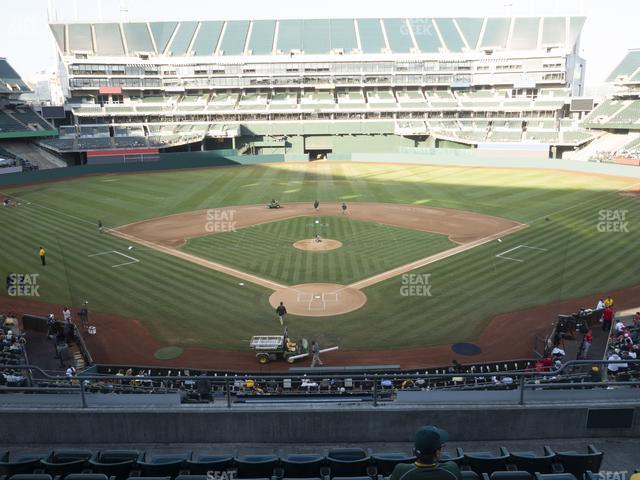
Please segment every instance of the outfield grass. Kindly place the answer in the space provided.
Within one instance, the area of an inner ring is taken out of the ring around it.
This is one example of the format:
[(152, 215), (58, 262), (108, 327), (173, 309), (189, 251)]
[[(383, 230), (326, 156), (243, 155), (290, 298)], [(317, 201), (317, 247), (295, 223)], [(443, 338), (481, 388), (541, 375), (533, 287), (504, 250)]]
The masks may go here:
[[(190, 240), (182, 249), (192, 254), (290, 285), (305, 283), (329, 283), (348, 284), (456, 246), (446, 235), (418, 231), (351, 219), (346, 217), (314, 217), (297, 218), (239, 229), (235, 232), (219, 233)], [(298, 240), (314, 238), (316, 234), (342, 242), (344, 246), (335, 250), (323, 252), (304, 252), (292, 246)]]
[[(222, 206), (265, 203), (274, 197), (282, 202), (305, 201), (375, 201), (425, 205), (466, 210), (500, 216), (530, 224), (528, 228), (510, 236), (422, 268), (416, 273), (431, 273), (432, 297), (402, 297), (400, 278), (394, 278), (365, 289), (369, 301), (361, 310), (337, 317), (314, 318), (289, 316), (291, 333), (352, 349), (388, 348), (473, 340), (495, 314), (640, 283), (640, 251), (637, 247), (640, 200), (619, 195), (617, 191), (634, 183), (630, 180), (554, 172), (443, 167), (322, 163), (240, 167), (130, 175), (108, 175), (26, 187), (7, 192), (33, 204), (9, 209), (0, 208), (0, 227), (3, 245), (0, 251), (0, 273), (38, 273), (42, 301), (78, 306), (86, 299), (94, 311), (112, 312), (144, 321), (163, 344), (247, 349), (246, 339), (253, 334), (277, 333), (280, 328), (268, 303), (269, 291), (246, 282), (242, 287), (235, 278), (139, 246), (129, 251), (127, 241), (97, 232), (97, 220), (112, 226), (179, 212)], [(601, 209), (627, 210), (629, 233), (601, 233), (596, 229)], [(520, 244), (543, 248), (547, 252), (519, 249), (515, 253), (522, 262), (499, 259), (494, 256)], [(139, 263), (115, 268), (111, 267), (126, 260), (113, 254), (89, 258), (90, 254), (116, 250), (139, 259)], [(41, 268), (36, 251), (41, 244), (47, 249), (48, 266)]]

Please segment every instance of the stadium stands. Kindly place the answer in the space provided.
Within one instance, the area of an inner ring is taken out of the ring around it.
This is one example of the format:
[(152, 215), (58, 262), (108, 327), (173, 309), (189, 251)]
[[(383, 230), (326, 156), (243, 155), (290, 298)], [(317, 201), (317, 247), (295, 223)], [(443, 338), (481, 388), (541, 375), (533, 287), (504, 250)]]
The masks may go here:
[[(335, 448), (323, 453), (291, 454), (282, 452), (246, 455), (230, 453), (214, 454), (183, 449), (171, 453), (132, 449), (109, 450), (57, 449), (45, 454), (31, 453), (15, 454), (7, 450), (0, 459), (0, 472), (10, 480), (39, 480), (59, 475), (66, 480), (103, 480), (110, 477), (116, 480), (139, 478), (159, 478), (181, 480), (201, 480), (207, 472), (233, 472), (234, 478), (247, 479), (297, 478), (304, 479), (387, 479), (398, 463), (414, 463), (415, 456), (401, 452), (389, 452), (354, 447), (350, 448)], [(563, 475), (566, 480), (592, 480), (590, 475), (599, 473), (605, 453), (590, 445), (585, 453), (555, 451), (545, 446), (543, 456), (536, 456), (531, 452), (512, 452), (501, 446), (498, 453), (469, 451), (459, 448), (454, 456), (446, 452), (442, 456), (443, 460), (457, 463), (465, 479), (480, 479), (485, 474), (493, 480), (533, 480), (533, 476), (542, 474), (543, 480), (553, 472), (556, 479)]]
[[(345, 122), (332, 124), (333, 133), (377, 136), (379, 148), (398, 149), (397, 136), (406, 139), (406, 145), (429, 146), (444, 135), (466, 144), (482, 142), (561, 142), (564, 138), (557, 129), (546, 128), (538, 137), (526, 133), (524, 124), (539, 118), (562, 119), (566, 115), (565, 104), (581, 91), (568, 64), (583, 61), (573, 53), (585, 18), (483, 18), (353, 19), (197, 21), (108, 24), (54, 24), (50, 25), (68, 75), (75, 123), (117, 126), (133, 123), (143, 125), (147, 145), (175, 145), (204, 140), (208, 136), (178, 135), (171, 129), (150, 130), (152, 124), (208, 123), (233, 125), (238, 128), (227, 130), (225, 148), (252, 144), (256, 154), (270, 142), (250, 132), (270, 130), (275, 125), (281, 134), (295, 137), (325, 130), (327, 121), (344, 120), (363, 122), (364, 128)], [(458, 120), (475, 119), (482, 122), (506, 121), (516, 117), (523, 128), (478, 129), (459, 126)], [(73, 142), (47, 142), (53, 149), (98, 149), (94, 143), (77, 139)], [(291, 141), (290, 153), (305, 153), (306, 141)], [(76, 53), (89, 57), (94, 65), (77, 61)], [(531, 88), (513, 88), (524, 78)], [(299, 124), (311, 121), (314, 125), (302, 131)], [(180, 76), (176, 67), (184, 58), (192, 62), (180, 66)], [(165, 63), (168, 56), (178, 60), (175, 65)], [(286, 62), (275, 61), (267, 55), (286, 58)], [(96, 95), (96, 88), (115, 93)], [(207, 59), (193, 66), (192, 58)], [(142, 56), (148, 64), (135, 63)], [(140, 90), (153, 89), (143, 97)], [(386, 127), (378, 122), (388, 118)]]

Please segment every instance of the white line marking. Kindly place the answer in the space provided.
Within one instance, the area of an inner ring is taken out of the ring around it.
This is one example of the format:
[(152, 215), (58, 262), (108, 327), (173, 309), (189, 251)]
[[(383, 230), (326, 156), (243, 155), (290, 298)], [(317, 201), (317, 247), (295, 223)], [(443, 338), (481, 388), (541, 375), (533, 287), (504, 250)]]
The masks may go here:
[(92, 257), (104, 255), (109, 254), (115, 254), (120, 255), (132, 261), (128, 262), (127, 262), (115, 265), (112, 265), (112, 268), (117, 268), (123, 266), (141, 262), (140, 261), (140, 260), (122, 253), (118, 251), (112, 250), (110, 251), (101, 252), (94, 254), (88, 255), (88, 257)]
[(543, 252), (549, 251), (546, 249), (537, 247), (533, 247), (526, 245), (522, 244), (508, 250), (500, 253), (496, 255), (496, 259), (497, 258), (514, 261), (519, 262), (524, 262), (524, 260), (520, 259), (516, 259), (511, 257), (503, 256), (506, 254), (519, 249), (524, 248), (539, 251), (545, 251)]

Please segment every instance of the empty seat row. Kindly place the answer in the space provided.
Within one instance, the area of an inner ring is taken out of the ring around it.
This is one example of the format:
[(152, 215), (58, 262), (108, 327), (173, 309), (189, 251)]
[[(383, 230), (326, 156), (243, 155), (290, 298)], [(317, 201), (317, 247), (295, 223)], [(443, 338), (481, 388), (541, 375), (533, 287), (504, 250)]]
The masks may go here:
[[(155, 454), (133, 450), (105, 450), (94, 453), (89, 450), (56, 450), (44, 455), (34, 454), (12, 455), (5, 451), (0, 460), (0, 475), (35, 474), (43, 473), (55, 476), (85, 473), (103, 474), (120, 480), (133, 476), (175, 478), (181, 474), (202, 475), (212, 472), (234, 472), (234, 477), (244, 479), (269, 478), (324, 478), (389, 476), (398, 463), (413, 463), (416, 457), (402, 453), (372, 453), (360, 448), (333, 449), (326, 454), (256, 455), (237, 456), (232, 454), (194, 454), (190, 452)], [(587, 453), (567, 452), (556, 452), (546, 446), (541, 456), (533, 451), (511, 452), (501, 446), (498, 454), (487, 452), (471, 452), (458, 448), (455, 455), (444, 453), (442, 459), (456, 462), (462, 470), (477, 475), (506, 471), (521, 471), (530, 476), (534, 474), (571, 473), (580, 480), (587, 471), (598, 472), (604, 455), (593, 446), (589, 446)], [(522, 473), (520, 480), (528, 480)], [(499, 478), (491, 480), (507, 480)]]

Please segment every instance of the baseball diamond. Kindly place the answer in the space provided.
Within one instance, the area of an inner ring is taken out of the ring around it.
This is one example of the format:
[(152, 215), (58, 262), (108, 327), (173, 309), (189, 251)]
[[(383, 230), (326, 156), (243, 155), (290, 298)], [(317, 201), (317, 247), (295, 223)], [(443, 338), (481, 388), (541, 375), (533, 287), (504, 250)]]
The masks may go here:
[[(298, 334), (340, 347), (333, 359), (383, 363), (398, 354), (404, 365), (429, 364), (430, 352), (457, 342), (485, 343), (490, 336), (492, 348), (483, 348), (482, 358), (510, 358), (530, 353), (532, 335), (547, 328), (547, 323), (529, 319), (506, 324), (498, 322), (502, 315), (574, 299), (578, 305), (591, 296), (640, 284), (634, 264), (639, 253), (624, 235), (601, 233), (597, 228), (599, 209), (624, 210), (632, 232), (640, 210), (637, 197), (625, 194), (637, 187), (637, 179), (550, 170), (322, 162), (281, 164), (88, 177), (2, 190), (2, 195), (20, 201), (20, 207), (0, 210), (3, 225), (45, 243), (48, 264), (39, 273), (40, 297), (31, 300), (32, 305), (75, 304), (88, 299), (98, 334), (87, 339), (103, 364), (124, 358), (139, 364), (158, 364), (152, 353), (163, 346), (183, 346), (184, 354), (171, 362), (188, 365), (253, 365), (246, 341), (253, 332), (279, 332), (280, 326), (272, 310), (277, 300), (286, 302), (288, 326)], [(0, 257), (10, 270), (21, 271), (33, 261), (33, 251), (18, 238), (10, 238)], [(342, 242), (341, 248), (320, 253), (294, 249), (295, 241), (314, 239), (316, 235)], [(120, 350), (105, 348), (108, 340), (122, 336)], [(269, 210), (264, 206), (275, 197), (283, 208)], [(615, 271), (598, 268), (605, 261), (619, 264)], [(97, 231), (95, 218), (102, 218), (104, 232)], [(222, 222), (216, 231), (206, 228), (209, 222)], [(339, 206), (348, 201), (348, 215), (342, 215)], [(317, 213), (313, 207), (313, 199), (321, 199)], [(428, 278), (428, 289), (415, 280)], [(4, 296), (2, 302), (26, 301)], [(407, 357), (420, 348), (424, 353)]]

